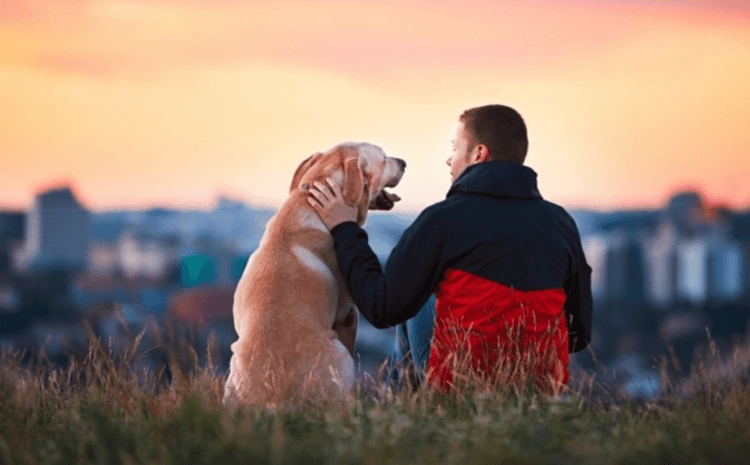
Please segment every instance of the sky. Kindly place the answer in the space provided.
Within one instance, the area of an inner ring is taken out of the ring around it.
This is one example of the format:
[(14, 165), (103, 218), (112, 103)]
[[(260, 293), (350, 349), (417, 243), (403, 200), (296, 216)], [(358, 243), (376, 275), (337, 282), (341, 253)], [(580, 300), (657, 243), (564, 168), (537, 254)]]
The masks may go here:
[(396, 192), (404, 199), (392, 210), (413, 213), (445, 198), (451, 182), (447, 160), (458, 115), (467, 108), (498, 102), (517, 108), (527, 123), (530, 143), (527, 164), (537, 172), (540, 191), (546, 199), (572, 209), (660, 208), (679, 189), (699, 189), (710, 204), (750, 208), (750, 5), (745, 1), (653, 0), (647, 1), (543, 0), (519, 1), (430, 0), (330, 1), (148, 0), (0, 0), (0, 209), (25, 209), (38, 191), (69, 184), (83, 204), (94, 210), (155, 207), (210, 208), (220, 195), (265, 207), (277, 207), (286, 199), (293, 171), (306, 156), (345, 141), (367, 141), (408, 162), (406, 173)]

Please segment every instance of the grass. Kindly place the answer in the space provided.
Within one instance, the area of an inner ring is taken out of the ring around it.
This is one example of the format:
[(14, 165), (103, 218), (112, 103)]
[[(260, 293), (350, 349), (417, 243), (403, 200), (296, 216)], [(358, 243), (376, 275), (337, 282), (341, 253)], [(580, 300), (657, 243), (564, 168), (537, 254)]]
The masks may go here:
[(117, 354), (92, 337), (88, 353), (62, 368), (48, 363), (42, 353), (23, 364), (24, 353), (4, 347), (0, 356), (0, 464), (101, 464), (338, 463), (484, 464), (489, 463), (629, 463), (716, 464), (747, 463), (750, 452), (750, 391), (747, 384), (749, 344), (740, 344), (725, 358), (711, 345), (687, 375), (671, 375), (667, 357), (661, 365), (663, 388), (657, 401), (635, 402), (596, 382), (596, 375), (575, 378), (562, 396), (550, 397), (532, 390), (500, 389), (465, 389), (449, 396), (425, 387), (392, 393), (376, 387), (358, 387), (352, 406), (335, 409), (321, 408), (298, 409), (282, 407), (272, 411), (256, 407), (234, 408), (221, 404), (224, 379), (213, 366), (210, 346), (203, 365), (196, 353), (174, 341), (161, 342), (170, 350), (170, 364), (153, 373), (139, 367), (141, 333)]

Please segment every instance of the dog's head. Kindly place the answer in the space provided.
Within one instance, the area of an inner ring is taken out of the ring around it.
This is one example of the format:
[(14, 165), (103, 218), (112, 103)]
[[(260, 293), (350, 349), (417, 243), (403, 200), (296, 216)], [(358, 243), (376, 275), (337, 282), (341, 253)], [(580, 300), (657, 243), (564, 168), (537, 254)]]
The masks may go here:
[(381, 148), (368, 143), (345, 143), (337, 146), (325, 153), (313, 154), (301, 163), (295, 172), (290, 190), (309, 189), (314, 181), (324, 182), (326, 177), (330, 177), (341, 185), (344, 199), (358, 210), (357, 222), (363, 226), (368, 210), (390, 210), (400, 198), (394, 194), (388, 192), (384, 189), (394, 187), (401, 181), (406, 164), (403, 160), (386, 156)]

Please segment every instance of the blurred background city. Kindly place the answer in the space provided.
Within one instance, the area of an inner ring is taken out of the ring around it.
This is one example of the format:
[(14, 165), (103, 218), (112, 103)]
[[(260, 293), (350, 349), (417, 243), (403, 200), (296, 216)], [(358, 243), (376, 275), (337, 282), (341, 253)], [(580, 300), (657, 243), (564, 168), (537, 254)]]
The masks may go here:
[[(168, 209), (93, 211), (79, 201), (71, 187), (61, 186), (37, 194), (26, 211), (0, 211), (0, 343), (28, 349), (30, 356), (43, 348), (48, 359), (65, 365), (70, 357), (86, 353), (90, 336), (98, 337), (116, 351), (126, 338), (145, 330), (142, 348), (152, 348), (139, 364), (154, 371), (167, 362), (158, 342), (175, 331), (190, 339), (200, 357), (205, 357), (210, 338), (217, 350), (218, 369), (226, 370), (230, 355), (229, 345), (237, 339), (232, 322), (233, 292), (249, 256), (257, 247), (272, 210), (255, 208), (238, 199), (219, 198), (210, 210)], [(707, 332), (725, 350), (747, 332), (750, 310), (750, 210), (708, 207), (699, 192), (677, 192), (660, 209), (602, 211), (572, 210), (581, 233), (586, 257), (593, 269), (592, 288), (595, 304), (592, 348), (599, 361), (611, 371), (619, 371), (630, 394), (647, 398), (659, 390), (657, 358), (666, 353), (666, 340), (672, 345), (681, 365), (687, 370), (697, 349), (708, 342)], [(377, 330), (361, 319), (356, 349), (360, 375), (373, 374), (393, 349), (394, 335), (391, 330)], [(372, 213), (366, 226), (372, 247), (383, 263), (414, 215)], [(590, 353), (574, 356), (574, 367), (595, 368)]]

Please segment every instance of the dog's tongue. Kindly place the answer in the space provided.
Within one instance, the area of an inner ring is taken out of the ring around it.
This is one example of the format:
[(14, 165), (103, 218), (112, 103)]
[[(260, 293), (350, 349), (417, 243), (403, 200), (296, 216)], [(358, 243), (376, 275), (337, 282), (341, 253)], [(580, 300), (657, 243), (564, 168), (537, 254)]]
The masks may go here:
[(375, 209), (384, 210), (389, 210), (393, 208), (395, 202), (400, 200), (400, 197), (398, 195), (390, 193), (383, 189), (374, 200)]
[(382, 190), (383, 193), (387, 198), (393, 202), (399, 201), (402, 199), (397, 195), (392, 193), (386, 192), (388, 191)]

